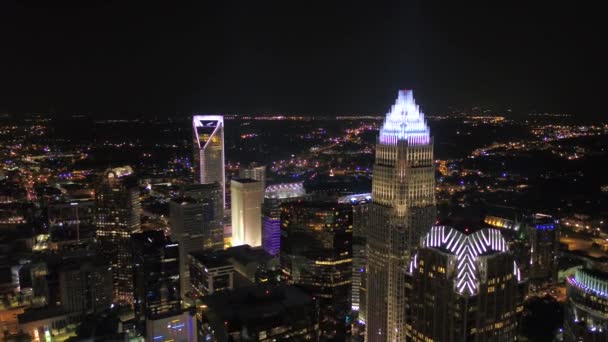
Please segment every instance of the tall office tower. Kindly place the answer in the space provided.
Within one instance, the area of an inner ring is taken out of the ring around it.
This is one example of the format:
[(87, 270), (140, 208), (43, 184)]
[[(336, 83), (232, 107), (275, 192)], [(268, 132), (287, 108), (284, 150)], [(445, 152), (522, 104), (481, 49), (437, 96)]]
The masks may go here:
[(213, 115), (197, 115), (193, 117), (193, 149), (194, 154), (193, 163), (196, 174), (196, 181), (202, 184), (218, 182), (222, 191), (222, 207), (226, 206), (225, 191), (225, 167), (224, 132), (224, 125), (223, 116)]
[(516, 208), (501, 206), (491, 206), (485, 205), (484, 209), (486, 212), (483, 222), (493, 228), (499, 229), (507, 242), (509, 250), (513, 253), (519, 266), (523, 277), (529, 279), (531, 253), (530, 240), (528, 234), (529, 230), (525, 226), (526, 216), (524, 212)]
[(590, 341), (608, 341), (608, 274), (600, 271), (588, 269), (578, 269), (574, 276), (567, 278), (567, 299), (564, 314), (564, 327), (563, 340), (567, 342)]
[(260, 182), (250, 179), (237, 179), (231, 181), (231, 208), (232, 230), (232, 246), (247, 244), (253, 247), (261, 246), (262, 242), (261, 223), (261, 207), (263, 195), (263, 190)]
[(488, 210), (489, 214), (485, 216), (484, 222), (494, 227), (499, 228), (507, 241), (510, 249), (514, 254), (521, 267), (522, 275), (528, 279), (531, 293), (542, 293), (557, 281), (557, 253), (559, 242), (559, 224), (552, 216), (539, 213), (526, 213), (522, 210), (508, 207), (493, 207)]
[(369, 209), (369, 225), (367, 229), (367, 298), (366, 337), (367, 341), (404, 341), (403, 327), (405, 323), (405, 275), (403, 271), (407, 266), (413, 249), (435, 221), (436, 215), (434, 185), (433, 143), (430, 135), (430, 131), (423, 114), (415, 102), (411, 90), (399, 91), (396, 102), (386, 116), (377, 140), (375, 161), (372, 184), (372, 203)]
[(557, 255), (559, 243), (559, 233), (558, 235), (559, 226), (553, 216), (536, 213), (530, 217), (531, 222), (527, 224), (528, 236), (530, 247), (530, 265), (529, 280), (534, 290), (538, 290), (545, 289), (555, 283), (557, 279)]
[(262, 245), (264, 250), (270, 255), (275, 256), (279, 254), (280, 248), (280, 207), (282, 203), (293, 202), (304, 198), (306, 194), (302, 181), (298, 183), (287, 183), (272, 185), (265, 189), (264, 200), (262, 207)]
[(172, 241), (161, 231), (147, 231), (132, 235), (133, 257), (134, 266), (133, 271), (134, 284), (135, 310), (136, 317), (140, 322), (144, 320), (177, 313), (181, 311), (180, 294), (179, 251), (179, 244)]
[(430, 341), (516, 341), (518, 334), (518, 312), (523, 309), (524, 287), (518, 266), (512, 253), (508, 250), (506, 241), (497, 229), (482, 229), (468, 235), (451, 227), (443, 226), (433, 226), (422, 242), (422, 246), (411, 260), (408, 271), (407, 302), (408, 306), (407, 323), (398, 329), (405, 331), (406, 340), (423, 342)]
[(180, 244), (180, 274), (181, 288), (180, 292), (183, 298), (187, 298), (190, 288), (190, 278), (188, 263), (188, 254), (194, 252), (202, 250), (218, 250), (223, 249), (223, 207), (221, 207), (221, 197), (219, 185), (215, 183), (209, 184), (195, 184), (182, 188), (182, 195), (188, 194), (192, 196), (182, 196), (172, 199), (170, 203), (170, 216), (171, 236), (172, 240)]
[(201, 184), (190, 184), (181, 186), (179, 193), (181, 197), (189, 197), (199, 201), (209, 202), (213, 204), (214, 227), (224, 226), (224, 214), (225, 210), (223, 204), (223, 190), (218, 182), (213, 183)]
[(243, 168), (239, 170), (239, 178), (246, 178), (253, 179), (257, 181), (262, 183), (261, 185), (264, 190), (266, 187), (266, 166), (258, 166), (252, 165), (247, 168)]
[(352, 276), (352, 209), (350, 205), (342, 204), (307, 202), (283, 204), (281, 211), (281, 231), (280, 262), (283, 275), (286, 282), (303, 288), (318, 300), (320, 309), (319, 320), (321, 335), (324, 339), (333, 340), (345, 340), (350, 334), (350, 322), (346, 321), (351, 309), (351, 300), (350, 295)]
[(96, 192), (96, 211), (95, 215), (96, 235), (99, 242), (99, 251), (102, 256), (110, 260), (113, 272), (114, 294), (115, 301), (131, 303), (133, 294), (132, 259), (130, 247), (130, 235), (140, 229), (141, 206), (139, 196), (139, 189), (130, 165), (107, 170), (101, 183)]
[(88, 314), (105, 310), (109, 308), (112, 303), (113, 297), (112, 271), (108, 262), (105, 259), (92, 257), (70, 259), (65, 261), (60, 265), (58, 273), (61, 304), (63, 308), (70, 312), (80, 312)]
[(359, 324), (365, 324), (366, 320), (367, 277), (366, 268), (366, 227), (368, 227), (369, 211), (370, 203), (353, 204), (353, 237), (352, 248), (353, 252), (352, 275), (351, 305), (353, 312), (357, 312), (357, 320)]

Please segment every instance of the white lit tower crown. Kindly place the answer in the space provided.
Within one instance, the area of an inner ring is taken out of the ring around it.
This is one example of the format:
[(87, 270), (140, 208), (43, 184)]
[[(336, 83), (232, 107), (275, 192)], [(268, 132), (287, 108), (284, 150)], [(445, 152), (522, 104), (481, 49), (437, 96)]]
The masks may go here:
[(216, 182), (220, 185), (222, 193), (222, 203), (225, 208), (225, 161), (224, 138), (224, 123), (223, 116), (217, 115), (197, 115), (193, 117), (193, 166), (195, 170), (197, 181), (202, 184), (212, 183)]
[(421, 242), (421, 246), (411, 259), (408, 273), (411, 279), (407, 288), (408, 308), (407, 326), (408, 336), (417, 341), (516, 341), (518, 334), (518, 314), (522, 309), (525, 287), (515, 256), (508, 249), (508, 244), (498, 229), (483, 229), (468, 233), (468, 229), (462, 231), (446, 226), (433, 226)]
[(433, 142), (427, 122), (415, 101), (411, 90), (400, 90), (395, 103), (387, 114), (377, 140), (375, 162), (373, 171), (372, 192), (373, 201), (369, 211), (369, 225), (366, 229), (367, 239), (367, 285), (368, 291), (366, 327), (366, 341), (403, 341), (405, 337), (403, 329), (405, 322), (405, 270), (409, 262), (411, 254), (423, 235), (428, 231), (435, 221), (436, 216), (434, 187), (435, 189), (433, 154)]

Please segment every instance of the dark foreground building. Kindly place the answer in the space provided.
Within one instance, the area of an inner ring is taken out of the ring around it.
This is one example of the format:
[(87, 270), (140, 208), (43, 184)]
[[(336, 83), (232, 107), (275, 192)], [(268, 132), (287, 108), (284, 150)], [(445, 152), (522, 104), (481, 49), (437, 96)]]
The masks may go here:
[(180, 312), (181, 308), (179, 262), (179, 245), (173, 242), (160, 231), (148, 231), (132, 235), (133, 251), (133, 265), (135, 309), (136, 316), (140, 321), (153, 319), (157, 317)]
[(352, 209), (350, 205), (344, 204), (337, 204), (309, 203), (303, 202), (284, 204), (282, 208), (281, 221), (281, 236), (280, 257), (281, 267), (285, 281), (289, 284), (299, 286), (318, 299), (320, 308), (320, 315), (319, 320), (322, 339), (344, 340), (350, 333), (350, 325), (347, 317), (351, 310), (352, 256)]
[(96, 190), (95, 207), (95, 221), (98, 244), (100, 254), (112, 262), (114, 299), (118, 302), (132, 303), (133, 299), (132, 257), (130, 247), (130, 235), (140, 229), (141, 209), (137, 180), (133, 174), (133, 170), (129, 166), (125, 166), (106, 170), (103, 179)]
[(216, 341), (220, 342), (231, 341), (318, 341), (317, 303), (312, 297), (296, 287), (286, 286), (273, 287), (253, 286), (202, 297), (202, 310), (199, 316), (199, 341)]
[(497, 229), (483, 229), (468, 235), (452, 228), (444, 226), (434, 226), (423, 240), (422, 246), (412, 260), (408, 271), (409, 279), (406, 294), (408, 304), (405, 329), (408, 340), (425, 342), (432, 341), (517, 341), (518, 325), (518, 314), (522, 309), (522, 303), (524, 296), (524, 284), (521, 280), (521, 274), (512, 254), (508, 251), (506, 242)]

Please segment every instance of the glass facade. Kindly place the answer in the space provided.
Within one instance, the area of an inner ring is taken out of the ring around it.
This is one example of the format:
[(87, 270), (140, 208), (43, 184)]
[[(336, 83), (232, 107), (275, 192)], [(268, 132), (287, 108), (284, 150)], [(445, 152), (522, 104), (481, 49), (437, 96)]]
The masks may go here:
[(262, 207), (262, 246), (266, 252), (273, 256), (278, 255), (280, 250), (280, 208), (281, 204), (295, 201), (303, 199), (306, 195), (303, 183), (287, 183), (272, 185), (265, 189), (264, 200)]
[(342, 204), (328, 204), (300, 202), (283, 204), (281, 210), (281, 235), (280, 260), (283, 276), (286, 283), (296, 285), (303, 288), (317, 300), (320, 310), (319, 322), (322, 338), (342, 340), (350, 334), (350, 322), (346, 321), (351, 309), (350, 293), (352, 278), (352, 209), (350, 205)]
[(142, 321), (148, 318), (152, 318), (171, 313), (178, 313), (181, 308), (179, 262), (179, 244), (173, 242), (160, 231), (146, 231), (132, 236), (134, 270), (133, 275), (135, 292), (135, 310), (137, 318)]
[(223, 249), (223, 209), (221, 199), (221, 192), (218, 182), (209, 184), (196, 184), (183, 187), (180, 191), (181, 196), (170, 201), (170, 223), (172, 239), (180, 244), (180, 258), (181, 292), (183, 297), (187, 297), (190, 289), (190, 275), (187, 263), (189, 253), (202, 250), (210, 251)]
[(140, 229), (141, 213), (141, 207), (137, 182), (130, 167), (123, 167), (107, 170), (100, 184), (96, 190), (95, 213), (96, 236), (98, 241), (99, 253), (110, 261), (113, 273), (114, 293), (114, 301), (132, 303), (133, 296), (132, 257), (130, 247), (130, 235)]

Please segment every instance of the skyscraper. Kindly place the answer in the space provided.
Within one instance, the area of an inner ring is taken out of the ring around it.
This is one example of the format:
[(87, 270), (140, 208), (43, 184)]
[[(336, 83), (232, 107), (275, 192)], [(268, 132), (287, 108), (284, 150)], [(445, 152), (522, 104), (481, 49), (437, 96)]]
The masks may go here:
[(531, 293), (542, 293), (557, 281), (557, 253), (559, 242), (559, 223), (550, 215), (535, 213), (526, 213), (524, 210), (504, 207), (495, 207), (490, 209), (492, 215), (486, 215), (484, 219), (485, 223), (500, 229), (509, 245), (509, 249), (514, 253), (524, 277), (528, 279)]
[(232, 235), (232, 246), (247, 244), (253, 247), (261, 246), (262, 242), (261, 223), (261, 207), (263, 195), (263, 190), (260, 182), (250, 179), (233, 179), (231, 182), (231, 203)]
[(367, 245), (367, 299), (366, 336), (368, 341), (403, 341), (405, 337), (403, 330), (405, 323), (405, 275), (403, 271), (407, 266), (413, 249), (435, 221), (436, 215), (434, 185), (433, 143), (428, 126), (421, 111), (414, 101), (412, 91), (401, 90), (396, 101), (387, 114), (377, 139), (375, 164), (373, 169), (372, 192), (373, 201), (369, 209), (369, 225), (366, 229)]
[(282, 203), (292, 202), (303, 198), (306, 194), (302, 183), (287, 183), (272, 185), (265, 189), (264, 200), (262, 207), (262, 246), (266, 252), (273, 256), (278, 255), (280, 250), (280, 207)]
[(202, 184), (217, 182), (222, 190), (222, 207), (225, 207), (225, 168), (224, 135), (224, 125), (223, 116), (215, 115), (197, 115), (193, 117), (193, 150), (194, 154), (193, 163), (196, 174), (196, 180)]
[(125, 166), (107, 170), (96, 192), (95, 218), (96, 234), (99, 244), (99, 250), (101, 255), (110, 260), (113, 273), (114, 297), (116, 301), (132, 302), (133, 291), (132, 258), (130, 247), (130, 235), (140, 229), (141, 206), (139, 196), (139, 189), (131, 167)]
[(576, 271), (576, 274), (567, 279), (567, 299), (565, 307), (564, 332), (564, 341), (568, 342), (589, 341), (604, 341), (608, 340), (608, 320), (607, 316), (608, 308), (608, 274), (599, 271), (588, 269), (581, 269)]
[(266, 166), (258, 166), (252, 165), (247, 168), (243, 168), (239, 170), (239, 178), (246, 178), (253, 179), (261, 183), (261, 186), (264, 190), (266, 187)]
[(200, 184), (189, 185), (181, 189), (181, 196), (170, 201), (170, 216), (171, 236), (172, 240), (180, 244), (180, 254), (181, 294), (184, 298), (188, 294), (190, 287), (188, 260), (188, 253), (203, 250), (211, 251), (223, 248), (223, 208), (221, 202), (221, 193), (218, 183)]
[(99, 312), (109, 308), (113, 299), (112, 271), (107, 261), (101, 258), (90, 257), (80, 258), (71, 258), (63, 262), (59, 268), (58, 274), (61, 303), (64, 308), (69, 312), (75, 312), (90, 313)]
[(318, 300), (320, 310), (319, 317), (321, 336), (328, 340), (343, 340), (350, 335), (350, 322), (346, 319), (351, 310), (351, 300), (350, 295), (352, 276), (352, 207), (347, 204), (300, 202), (283, 204), (281, 216), (281, 246), (280, 259), (283, 276), (286, 282), (303, 288)]
[(557, 254), (559, 243), (559, 226), (556, 221), (552, 216), (537, 213), (531, 216), (531, 222), (527, 225), (528, 235), (530, 246), (530, 267), (529, 280), (534, 290), (539, 290), (544, 289), (554, 284), (557, 278)]
[(407, 302), (408, 312), (406, 325), (398, 328), (405, 331), (407, 341), (517, 341), (518, 325), (518, 313), (522, 308), (524, 289), (519, 268), (512, 253), (508, 250), (507, 243), (498, 229), (482, 229), (468, 235), (453, 228), (445, 226), (433, 226), (422, 242), (422, 246), (412, 258), (408, 271)]
[(366, 233), (366, 227), (368, 227), (369, 211), (370, 203), (353, 203), (353, 239), (352, 248), (353, 252), (352, 281), (352, 306), (352, 310), (357, 313), (357, 319), (359, 324), (365, 324), (366, 320), (367, 298), (366, 257), (366, 246), (367, 242)]
[(138, 320), (142, 321), (149, 318), (154, 318), (165, 315), (179, 313), (181, 309), (179, 261), (179, 244), (173, 242), (160, 231), (147, 231), (132, 235), (133, 257), (134, 266), (133, 273), (134, 282), (135, 312)]

